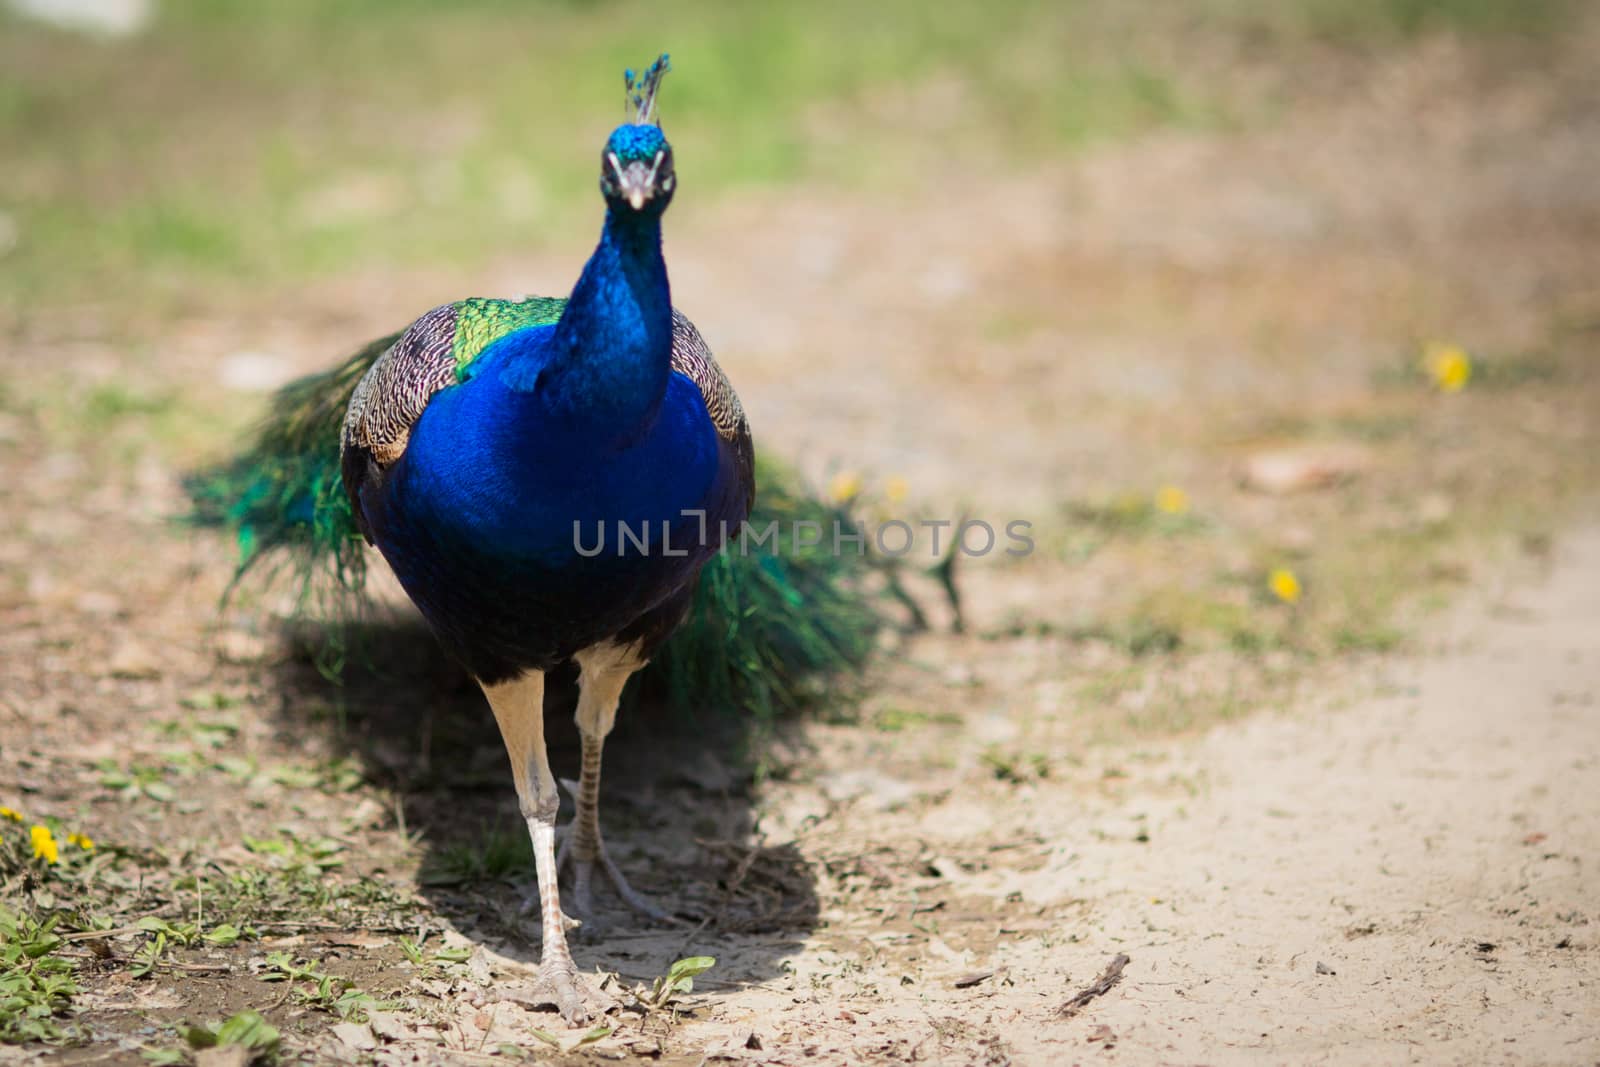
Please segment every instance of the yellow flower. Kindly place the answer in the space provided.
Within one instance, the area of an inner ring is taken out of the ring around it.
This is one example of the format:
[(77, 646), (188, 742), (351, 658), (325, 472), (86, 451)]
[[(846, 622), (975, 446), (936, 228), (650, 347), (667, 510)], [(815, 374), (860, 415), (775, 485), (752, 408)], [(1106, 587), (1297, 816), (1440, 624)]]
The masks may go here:
[(1171, 515), (1180, 515), (1186, 513), (1189, 509), (1189, 500), (1185, 491), (1175, 486), (1167, 485), (1157, 490), (1154, 499), (1154, 505), (1159, 511)]
[(19, 823), (23, 821), (23, 817), (21, 813), (8, 807), (0, 806), (0, 817), (15, 822)]
[(86, 851), (92, 850), (95, 846), (93, 840), (84, 834), (74, 832), (68, 834), (68, 841), (73, 844)]
[(1300, 581), (1292, 571), (1283, 568), (1273, 569), (1269, 576), (1268, 584), (1271, 591), (1280, 601), (1290, 604), (1297, 603), (1303, 593)]
[(1426, 347), (1423, 363), (1426, 371), (1436, 388), (1442, 392), (1452, 393), (1461, 391), (1471, 378), (1472, 370), (1471, 360), (1465, 351), (1458, 345), (1435, 342)]
[(902, 502), (909, 496), (909, 484), (905, 478), (898, 476), (891, 476), (885, 482), (884, 489), (885, 497), (890, 503), (897, 504)]
[(58, 846), (49, 828), (43, 825), (33, 825), (30, 831), (33, 853), (34, 858), (44, 858), (48, 864), (56, 864), (58, 860)]
[(828, 490), (829, 496), (835, 503), (847, 503), (860, 494), (863, 484), (861, 476), (856, 471), (841, 471), (831, 479)]

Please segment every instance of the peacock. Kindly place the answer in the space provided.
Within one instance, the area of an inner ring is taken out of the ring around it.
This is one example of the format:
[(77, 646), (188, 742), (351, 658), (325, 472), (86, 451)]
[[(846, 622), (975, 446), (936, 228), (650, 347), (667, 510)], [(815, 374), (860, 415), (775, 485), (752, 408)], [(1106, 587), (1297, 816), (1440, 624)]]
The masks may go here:
[[(608, 852), (598, 819), (602, 756), (626, 683), (647, 664), (677, 698), (768, 712), (797, 703), (815, 682), (863, 663), (881, 621), (859, 555), (779, 541), (755, 552), (733, 547), (762, 487), (763, 505), (753, 522), (848, 522), (850, 517), (794, 488), (791, 476), (757, 463), (748, 422), (737, 395), (694, 324), (673, 306), (662, 245), (662, 220), (679, 183), (672, 149), (657, 119), (657, 94), (670, 63), (664, 53), (640, 75), (625, 72), (628, 120), (609, 135), (599, 161), (605, 216), (598, 244), (567, 298), (464, 299), (435, 307), (399, 333), (368, 344), (338, 368), (286, 385), (249, 451), (190, 482), (197, 518), (238, 528), (244, 575), (265, 557), (291, 556), (306, 590), (330, 577), (335, 588), (360, 594), (366, 577), (365, 544), (375, 546), (443, 647), (481, 686), (499, 728), (532, 844), (543, 937), (534, 997), (576, 1025), (590, 1013), (567, 940), (558, 874), (571, 868), (570, 910), (589, 917), (596, 871), (629, 907), (655, 921), (673, 917), (631, 886)], [(542, 714), (547, 673), (570, 661), (577, 664), (581, 763), (574, 821), (557, 848), (558, 788), (545, 749)]]

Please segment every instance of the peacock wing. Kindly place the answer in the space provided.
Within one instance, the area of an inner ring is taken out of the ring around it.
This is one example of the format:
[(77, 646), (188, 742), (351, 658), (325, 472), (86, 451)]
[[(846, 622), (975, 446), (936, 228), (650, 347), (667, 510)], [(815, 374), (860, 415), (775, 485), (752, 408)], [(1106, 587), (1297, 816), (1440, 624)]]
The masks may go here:
[(412, 323), (371, 364), (349, 395), (341, 435), (341, 453), (360, 448), (381, 467), (390, 466), (404, 451), (411, 430), (435, 393), (464, 379), (475, 358), (497, 340), (519, 329), (555, 323), (566, 300), (559, 298), (532, 298), (520, 301), (474, 298), (436, 307)]
[(687, 377), (698, 389), (717, 434), (732, 447), (738, 466), (746, 510), (754, 503), (754, 449), (747, 420), (738, 397), (701, 335), (689, 319), (674, 307), (671, 369)]
[(349, 394), (340, 437), (341, 475), (357, 521), (370, 541), (357, 496), (360, 486), (394, 463), (405, 450), (412, 429), (435, 393), (465, 379), (475, 358), (497, 340), (517, 330), (557, 322), (566, 299), (537, 297), (519, 301), (472, 298), (437, 307), (417, 319), (372, 361)]

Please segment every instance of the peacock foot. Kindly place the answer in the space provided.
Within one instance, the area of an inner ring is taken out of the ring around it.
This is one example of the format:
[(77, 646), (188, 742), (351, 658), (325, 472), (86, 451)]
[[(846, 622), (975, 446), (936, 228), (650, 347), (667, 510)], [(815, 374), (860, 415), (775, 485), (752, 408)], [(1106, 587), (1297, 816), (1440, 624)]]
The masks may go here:
[(572, 911), (582, 921), (584, 934), (589, 937), (600, 932), (600, 926), (595, 920), (592, 885), (594, 872), (598, 867), (619, 898), (633, 910), (656, 922), (676, 923), (681, 921), (633, 888), (609, 854), (603, 839), (595, 826), (588, 835), (580, 835), (575, 829), (563, 838), (557, 858), (557, 871), (570, 866), (574, 875), (572, 891), (567, 900)]
[(568, 1026), (580, 1026), (603, 1014), (609, 1003), (583, 979), (570, 959), (559, 959), (542, 962), (531, 981), (503, 987), (498, 991), (500, 999), (531, 1009), (555, 1008)]

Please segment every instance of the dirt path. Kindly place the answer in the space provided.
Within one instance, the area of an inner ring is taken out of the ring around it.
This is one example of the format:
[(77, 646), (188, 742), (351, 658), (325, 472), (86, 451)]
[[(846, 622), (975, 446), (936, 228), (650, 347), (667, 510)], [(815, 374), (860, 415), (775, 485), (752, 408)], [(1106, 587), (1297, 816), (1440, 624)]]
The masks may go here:
[[(1140, 766), (1124, 789), (1086, 790), (1081, 775), (1060, 783), (1036, 782), (1011, 806), (985, 804), (959, 788), (931, 806), (875, 812), (871, 793), (825, 824), (813, 848), (882, 856), (921, 841), (921, 877), (884, 861), (883, 895), (922, 885), (926, 936), (896, 930), (892, 905), (840, 914), (793, 959), (792, 980), (715, 998), (714, 1023), (692, 1025), (683, 1037), (704, 1048), (753, 1027), (766, 1051), (730, 1050), (732, 1056), (785, 1063), (917, 1059), (983, 1063), (1594, 1063), (1600, 1055), (1600, 956), (1594, 932), (1600, 891), (1600, 810), (1600, 528), (1563, 540), (1546, 575), (1505, 596), (1483, 598), (1441, 629), (1434, 654), (1384, 667), (1383, 695), (1343, 709), (1255, 717), (1173, 750), (1124, 755)], [(1116, 952), (1131, 956), (1122, 984), (1069, 1021), (1054, 1014)], [(995, 976), (958, 990), (956, 979), (988, 970)]]
[(1086, 891), (1103, 895), (1093, 918), (1106, 936), (1122, 929), (1133, 961), (1125, 991), (1094, 1016), (1117, 1032), (1128, 1062), (1594, 1062), (1600, 1054), (1600, 957), (1595, 952), (1600, 845), (1600, 626), (1600, 530), (1572, 537), (1544, 585), (1453, 626), (1443, 654), (1386, 672), (1394, 695), (1316, 718), (1262, 719), (1216, 731), (1193, 755), (1215, 784), (1197, 799), (1151, 811), (1152, 849), (1088, 842), (1062, 874), (1079, 873)]

